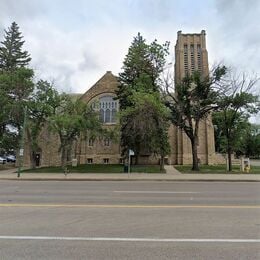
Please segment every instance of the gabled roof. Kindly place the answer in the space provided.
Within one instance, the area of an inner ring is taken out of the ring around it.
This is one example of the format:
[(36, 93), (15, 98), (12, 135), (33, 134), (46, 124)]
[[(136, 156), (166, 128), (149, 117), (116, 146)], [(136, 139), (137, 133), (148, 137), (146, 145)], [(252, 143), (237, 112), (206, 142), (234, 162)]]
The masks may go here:
[(93, 86), (82, 95), (80, 99), (85, 101), (88, 102), (94, 97), (103, 93), (114, 93), (116, 89), (117, 89), (119, 84), (118, 79), (115, 75), (113, 75), (111, 71), (107, 71)]

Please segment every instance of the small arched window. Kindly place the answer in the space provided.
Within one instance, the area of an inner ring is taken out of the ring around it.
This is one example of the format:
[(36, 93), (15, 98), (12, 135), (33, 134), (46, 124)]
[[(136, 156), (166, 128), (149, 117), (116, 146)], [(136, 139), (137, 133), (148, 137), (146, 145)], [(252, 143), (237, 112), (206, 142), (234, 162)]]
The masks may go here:
[(104, 141), (104, 146), (110, 146), (110, 139), (109, 138), (105, 138)]
[(88, 140), (88, 146), (92, 147), (94, 144), (94, 140), (95, 139), (91, 138), (89, 139)]

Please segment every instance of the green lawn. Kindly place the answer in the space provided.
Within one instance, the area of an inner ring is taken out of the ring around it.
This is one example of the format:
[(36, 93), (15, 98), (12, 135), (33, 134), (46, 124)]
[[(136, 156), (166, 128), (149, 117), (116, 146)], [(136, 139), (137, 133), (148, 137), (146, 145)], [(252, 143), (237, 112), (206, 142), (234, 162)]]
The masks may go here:
[[(199, 172), (195, 172), (191, 170), (192, 166), (190, 165), (175, 165), (174, 167), (179, 171), (183, 173), (203, 173), (218, 174), (222, 173), (241, 174), (248, 174), (240, 171), (240, 166), (236, 165), (233, 166), (233, 168), (232, 172), (227, 172), (226, 169), (226, 165), (202, 165), (200, 166), (200, 170)], [(260, 166), (251, 166), (250, 173), (259, 174), (260, 174)]]
[[(80, 165), (76, 166), (78, 167), (73, 167), (69, 166), (69, 172), (72, 173), (123, 173), (124, 171), (124, 166), (119, 164), (110, 164), (106, 165), (102, 164), (84, 164)], [(165, 171), (161, 172), (160, 171), (159, 165), (134, 165), (132, 166), (131, 167), (131, 172), (146, 173), (165, 173)], [(42, 167), (42, 168), (23, 170), (24, 173), (25, 172), (31, 173), (29, 172), (38, 173), (63, 173), (63, 170), (59, 167)]]

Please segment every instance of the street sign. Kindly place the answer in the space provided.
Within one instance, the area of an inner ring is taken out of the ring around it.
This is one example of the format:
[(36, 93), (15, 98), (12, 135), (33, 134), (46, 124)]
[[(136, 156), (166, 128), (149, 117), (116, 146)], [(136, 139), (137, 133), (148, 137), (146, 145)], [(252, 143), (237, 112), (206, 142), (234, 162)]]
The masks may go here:
[(23, 156), (24, 152), (24, 149), (20, 149), (19, 151), (19, 155), (22, 156)]
[(130, 149), (129, 150), (128, 163), (128, 176), (129, 178), (131, 163), (131, 156), (135, 155), (134, 154), (134, 151)]
[(134, 151), (130, 149), (129, 150), (129, 156), (133, 156), (134, 155)]

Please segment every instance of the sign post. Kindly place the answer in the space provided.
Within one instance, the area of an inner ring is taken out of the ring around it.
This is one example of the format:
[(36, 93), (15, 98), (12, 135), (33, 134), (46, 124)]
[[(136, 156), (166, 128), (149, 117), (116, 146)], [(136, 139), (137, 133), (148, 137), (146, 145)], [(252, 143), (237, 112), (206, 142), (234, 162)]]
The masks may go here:
[(130, 149), (129, 150), (128, 166), (128, 178), (130, 173), (131, 160), (131, 156), (134, 155), (134, 151)]

